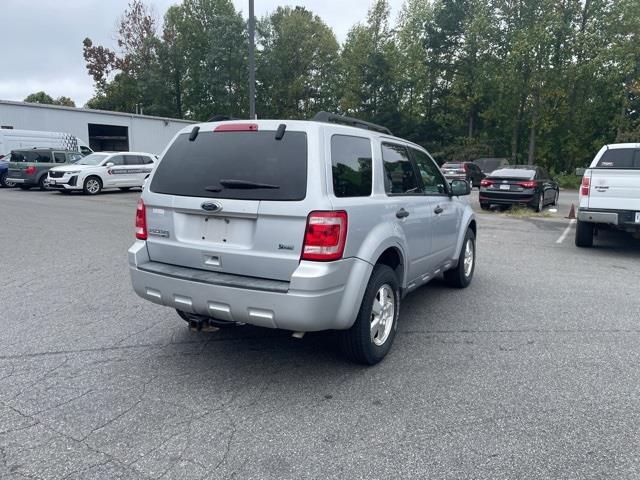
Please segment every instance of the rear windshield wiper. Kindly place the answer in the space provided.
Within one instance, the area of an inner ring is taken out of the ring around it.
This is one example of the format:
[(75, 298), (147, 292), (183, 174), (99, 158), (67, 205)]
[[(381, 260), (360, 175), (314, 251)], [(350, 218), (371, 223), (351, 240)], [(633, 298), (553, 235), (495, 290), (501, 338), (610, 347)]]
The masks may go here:
[(218, 182), (223, 186), (232, 189), (279, 189), (281, 186), (271, 184), (261, 183), (242, 180), (230, 179), (222, 179)]

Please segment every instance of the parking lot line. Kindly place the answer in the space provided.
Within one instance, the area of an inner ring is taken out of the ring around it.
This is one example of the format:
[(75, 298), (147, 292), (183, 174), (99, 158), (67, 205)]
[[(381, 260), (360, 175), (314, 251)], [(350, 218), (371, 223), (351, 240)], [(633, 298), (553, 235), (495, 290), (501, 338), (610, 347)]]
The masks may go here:
[(557, 240), (556, 243), (559, 244), (563, 243), (566, 238), (571, 230), (572, 226), (576, 223), (576, 219), (571, 219), (568, 225), (561, 235)]

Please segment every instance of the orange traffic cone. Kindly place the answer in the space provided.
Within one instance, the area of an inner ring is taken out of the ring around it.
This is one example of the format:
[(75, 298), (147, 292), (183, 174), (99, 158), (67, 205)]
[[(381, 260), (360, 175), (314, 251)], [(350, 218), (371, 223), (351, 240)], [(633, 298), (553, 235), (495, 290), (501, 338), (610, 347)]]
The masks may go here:
[(576, 217), (575, 206), (573, 202), (571, 205), (571, 207), (568, 216), (565, 218), (570, 219), (575, 219)]

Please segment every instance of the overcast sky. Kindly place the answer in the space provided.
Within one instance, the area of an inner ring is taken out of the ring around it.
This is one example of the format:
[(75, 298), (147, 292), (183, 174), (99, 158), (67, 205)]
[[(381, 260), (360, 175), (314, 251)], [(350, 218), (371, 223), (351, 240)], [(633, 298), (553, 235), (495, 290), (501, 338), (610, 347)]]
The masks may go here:
[[(78, 106), (82, 106), (93, 94), (93, 83), (86, 71), (82, 54), (82, 42), (85, 37), (91, 38), (95, 44), (114, 47), (117, 20), (127, 6), (128, 0), (0, 0), (2, 16), (0, 24), (0, 41), (3, 46), (0, 58), (0, 100), (23, 100), (28, 94), (42, 90), (55, 97), (63, 95), (71, 97)], [(255, 0), (257, 17), (274, 10), (279, 5), (302, 5), (319, 15), (334, 31), (341, 43), (352, 25), (364, 19), (372, 0)], [(169, 5), (180, 3), (177, 0), (147, 0), (161, 19)], [(232, 0), (236, 7), (246, 16), (249, 0)], [(404, 0), (389, 0), (394, 20)]]

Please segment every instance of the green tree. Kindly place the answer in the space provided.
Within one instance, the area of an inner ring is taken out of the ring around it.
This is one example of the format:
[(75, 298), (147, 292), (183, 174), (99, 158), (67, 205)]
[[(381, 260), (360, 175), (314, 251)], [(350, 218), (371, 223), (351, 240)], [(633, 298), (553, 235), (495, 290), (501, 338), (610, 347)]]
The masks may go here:
[(33, 93), (27, 96), (24, 100), (26, 102), (46, 104), (66, 106), (75, 107), (75, 102), (70, 98), (65, 96), (61, 96), (55, 99), (45, 92), (40, 90), (39, 92)]
[(337, 106), (337, 85), (335, 81), (337, 73), (339, 57), (338, 53), (339, 45), (332, 30), (317, 16), (302, 7), (278, 7), (276, 11), (258, 24), (259, 42), (260, 47), (257, 60), (258, 102), (257, 115), (270, 118), (306, 118), (321, 110), (335, 110)]

